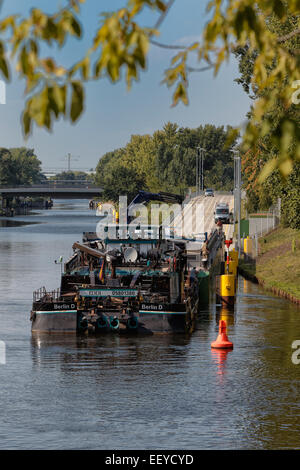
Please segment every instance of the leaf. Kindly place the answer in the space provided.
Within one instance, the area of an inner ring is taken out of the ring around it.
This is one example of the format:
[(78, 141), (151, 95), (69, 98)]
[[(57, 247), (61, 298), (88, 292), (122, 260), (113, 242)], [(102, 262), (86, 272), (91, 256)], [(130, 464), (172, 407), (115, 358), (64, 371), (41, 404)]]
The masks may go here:
[(71, 106), (70, 115), (71, 121), (74, 123), (78, 119), (81, 114), (83, 110), (84, 98), (84, 92), (82, 84), (80, 82), (76, 81), (71, 83), (72, 89)]
[(177, 87), (173, 95), (173, 101), (172, 106), (176, 106), (180, 99), (186, 106), (188, 103), (188, 101), (186, 89), (183, 83), (181, 82), (180, 82)]
[(81, 70), (82, 74), (82, 78), (85, 80), (88, 80), (90, 72), (90, 58), (88, 57), (84, 57), (86, 58), (82, 61)]
[(66, 109), (66, 86), (64, 85), (59, 87), (58, 85), (54, 85), (53, 90), (53, 98), (55, 101), (59, 111), (64, 114)]
[(28, 71), (28, 56), (27, 51), (25, 46), (24, 45), (21, 51), (19, 62), (21, 69), (23, 74), (26, 75)]
[(72, 30), (74, 35), (78, 37), (79, 39), (81, 36), (81, 28), (80, 24), (76, 19), (75, 17), (72, 17), (71, 24)]
[(227, 149), (231, 147), (236, 141), (239, 136), (239, 128), (230, 128), (228, 131), (225, 142), (224, 143), (224, 149)]
[(278, 16), (280, 19), (284, 17), (286, 13), (286, 9), (284, 3), (283, 4), (282, 0), (274, 0), (273, 6), (273, 10), (276, 16)]
[(56, 70), (56, 66), (54, 60), (51, 58), (45, 58), (47, 59), (43, 59), (40, 61), (44, 68), (47, 73), (52, 73)]
[(286, 159), (286, 160), (279, 164), (279, 169), (281, 173), (284, 177), (286, 177), (292, 172), (293, 168), (293, 162), (290, 158)]
[(0, 57), (0, 69), (5, 78), (8, 80), (10, 79), (10, 74), (7, 62), (5, 58), (4, 57)]
[(31, 132), (31, 126), (32, 120), (30, 116), (28, 111), (24, 111), (23, 113), (22, 120), (23, 125), (23, 129), (25, 136), (28, 136)]
[(48, 90), (49, 89), (45, 88), (40, 93), (34, 96), (29, 100), (28, 105), (28, 112), (30, 117), (36, 121), (37, 125), (41, 127), (44, 126), (45, 122), (47, 109), (48, 105)]

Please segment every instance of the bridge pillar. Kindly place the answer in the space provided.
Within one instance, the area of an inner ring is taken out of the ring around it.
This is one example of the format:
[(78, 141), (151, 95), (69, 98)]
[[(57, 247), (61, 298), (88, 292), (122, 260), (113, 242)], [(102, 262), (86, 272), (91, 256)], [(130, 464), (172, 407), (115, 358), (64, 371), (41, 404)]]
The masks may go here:
[(2, 198), (2, 208), (4, 209), (9, 208), (10, 204), (10, 199), (4, 196)]
[(12, 204), (13, 198), (8, 197), (6, 196), (2, 196), (2, 215), (9, 216), (15, 215), (14, 214), (14, 210), (12, 206)]

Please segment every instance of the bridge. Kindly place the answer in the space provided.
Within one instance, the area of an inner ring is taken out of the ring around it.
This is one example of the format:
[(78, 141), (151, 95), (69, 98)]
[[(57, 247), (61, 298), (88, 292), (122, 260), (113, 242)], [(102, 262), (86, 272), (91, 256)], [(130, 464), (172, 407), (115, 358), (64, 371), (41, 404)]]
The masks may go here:
[(100, 196), (103, 190), (87, 181), (71, 181), (65, 182), (52, 180), (54, 181), (48, 181), (43, 184), (30, 186), (26, 187), (22, 186), (10, 187), (4, 186), (0, 186), (0, 196), (4, 199), (8, 200), (17, 197), (42, 197), (54, 199), (92, 199)]

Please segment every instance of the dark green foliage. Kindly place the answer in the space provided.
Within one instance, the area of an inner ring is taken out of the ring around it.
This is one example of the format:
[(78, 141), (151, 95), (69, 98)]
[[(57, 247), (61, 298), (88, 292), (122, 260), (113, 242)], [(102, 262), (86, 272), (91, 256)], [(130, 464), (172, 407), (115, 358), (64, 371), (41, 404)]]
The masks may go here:
[(280, 189), (281, 193), (282, 209), (282, 214), (283, 224), (287, 227), (295, 229), (300, 229), (300, 163), (296, 162), (293, 170), (286, 182), (286, 183), (281, 185)]
[(3, 148), (0, 149), (0, 185), (29, 185), (39, 183), (46, 178), (41, 173), (41, 169), (40, 167), (41, 163), (36, 156), (33, 149), (28, 149), (24, 147), (20, 148), (13, 148), (9, 149)]
[[(235, 55), (239, 62), (239, 67), (240, 77), (234, 80), (238, 83), (242, 85), (245, 92), (253, 99), (255, 98), (256, 90), (253, 90), (251, 86), (251, 80), (253, 75), (253, 71), (254, 63), (258, 55), (256, 51), (249, 52), (249, 45), (244, 47), (238, 47), (233, 51)], [(250, 94), (254, 91), (254, 95)]]
[(57, 180), (74, 182), (79, 181), (86, 181), (92, 183), (93, 183), (94, 179), (93, 175), (90, 175), (82, 171), (64, 171), (50, 178), (50, 180)]
[[(277, 100), (263, 118), (263, 124), (269, 125), (269, 130), (250, 154), (251, 158), (244, 154), (243, 161), (243, 174), (242, 178), (247, 192), (247, 211), (252, 212), (267, 209), (281, 197), (281, 221), (285, 227), (300, 229), (300, 163), (295, 161), (292, 172), (285, 179), (281, 177), (277, 168), (261, 183), (258, 177), (263, 165), (278, 158), (277, 138), (282, 138), (282, 125), (284, 121), (286, 126), (295, 130), (295, 135), (299, 135), (300, 110), (299, 105), (293, 104), (289, 108), (284, 100)], [(239, 67), (240, 77), (235, 81), (243, 86), (244, 90), (252, 99), (256, 100), (262, 96), (270, 95), (275, 88), (279, 89), (284, 87), (289, 77), (285, 77), (281, 82), (276, 81), (259, 93), (252, 85), (254, 63), (257, 57), (257, 51), (250, 51), (248, 46), (236, 48), (234, 52), (239, 61)], [(268, 29), (281, 38), (296, 30), (298, 26), (298, 19), (296, 15), (289, 15), (282, 22), (274, 15), (270, 15), (267, 20)], [(288, 40), (284, 42), (284, 46), (297, 55), (300, 47), (300, 35), (295, 35)], [(290, 140), (286, 138), (286, 144), (291, 154), (296, 155), (297, 150), (295, 138)], [(268, 73), (279, 64), (274, 60), (273, 66), (268, 68)], [(289, 3), (283, 2), (286, 8)], [(251, 118), (252, 110), (247, 117)]]
[(233, 160), (230, 148), (225, 148), (225, 143), (230, 131), (229, 127), (225, 130), (223, 126), (217, 127), (210, 125), (200, 126), (196, 129), (180, 128), (174, 123), (167, 123), (162, 130), (156, 131), (153, 135), (137, 136), (132, 136), (131, 141), (123, 148), (107, 153), (100, 159), (96, 171), (96, 182), (104, 188), (104, 197), (115, 200), (122, 194), (132, 194), (140, 189), (148, 190), (153, 192), (160, 191), (166, 191), (183, 194), (190, 187), (195, 188), (197, 146), (206, 149), (204, 164), (204, 187), (210, 187), (221, 190), (231, 190), (233, 186)]
[(112, 169), (111, 173), (106, 176), (105, 181), (103, 196), (104, 199), (109, 200), (118, 201), (119, 195), (126, 195), (129, 203), (143, 186), (144, 181), (141, 179), (134, 169), (130, 169), (123, 166), (119, 166)]

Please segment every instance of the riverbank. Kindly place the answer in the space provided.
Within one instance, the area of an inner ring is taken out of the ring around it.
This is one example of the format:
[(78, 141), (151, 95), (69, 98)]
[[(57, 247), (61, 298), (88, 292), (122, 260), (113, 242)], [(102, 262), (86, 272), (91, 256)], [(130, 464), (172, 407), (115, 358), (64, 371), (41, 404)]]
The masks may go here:
[(246, 278), (261, 285), (265, 288), (282, 297), (284, 297), (299, 305), (300, 305), (300, 231), (288, 228), (281, 227), (274, 230), (267, 235), (259, 238), (259, 256), (254, 260), (240, 260), (239, 265), (239, 272)]

